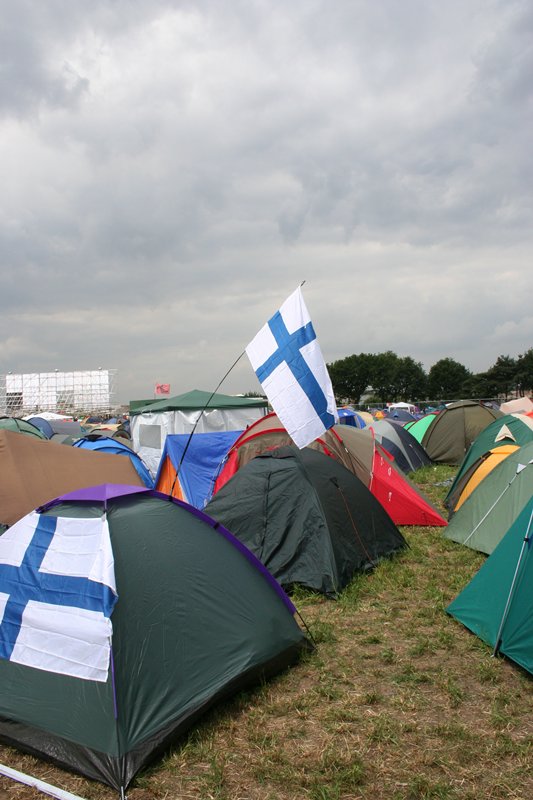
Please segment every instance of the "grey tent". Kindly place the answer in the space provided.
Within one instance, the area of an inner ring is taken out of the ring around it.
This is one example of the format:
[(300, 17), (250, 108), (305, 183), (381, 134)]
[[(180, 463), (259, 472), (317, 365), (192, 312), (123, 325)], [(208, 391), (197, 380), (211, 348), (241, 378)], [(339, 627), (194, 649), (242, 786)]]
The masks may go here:
[(409, 431), (390, 419), (383, 419), (375, 422), (369, 427), (373, 430), (378, 440), (382, 445), (393, 457), (397, 466), (405, 473), (409, 473), (432, 463), (424, 448)]

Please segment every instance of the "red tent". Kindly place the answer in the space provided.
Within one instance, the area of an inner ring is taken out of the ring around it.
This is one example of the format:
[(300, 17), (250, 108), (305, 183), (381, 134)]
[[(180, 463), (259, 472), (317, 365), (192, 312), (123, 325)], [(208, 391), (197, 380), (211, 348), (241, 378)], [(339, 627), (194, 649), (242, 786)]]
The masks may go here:
[[(386, 510), (394, 522), (399, 525), (446, 526), (446, 521), (432, 504), (395, 464), (393, 458), (376, 440), (371, 430), (335, 425), (309, 446), (341, 462), (363, 482)], [(276, 415), (271, 413), (252, 424), (236, 441), (229, 450), (215, 484), (215, 493), (243, 466), (258, 454), (287, 445), (295, 445)]]

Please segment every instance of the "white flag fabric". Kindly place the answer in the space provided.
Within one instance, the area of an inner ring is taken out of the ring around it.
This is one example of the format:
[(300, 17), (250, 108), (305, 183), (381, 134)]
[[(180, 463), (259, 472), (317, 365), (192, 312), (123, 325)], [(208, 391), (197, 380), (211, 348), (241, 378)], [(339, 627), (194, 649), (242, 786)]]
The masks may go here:
[(283, 304), (273, 317), (265, 324), (246, 349), (246, 353), (272, 407), (297, 446), (303, 449), (339, 420), (330, 378), (300, 288), (298, 288)]
[(112, 627), (110, 617), (117, 599), (113, 556), (107, 520), (103, 518), (80, 519), (46, 516), (33, 511), (0, 536), (0, 657), (34, 668), (89, 680), (105, 682), (108, 676), (110, 658)]

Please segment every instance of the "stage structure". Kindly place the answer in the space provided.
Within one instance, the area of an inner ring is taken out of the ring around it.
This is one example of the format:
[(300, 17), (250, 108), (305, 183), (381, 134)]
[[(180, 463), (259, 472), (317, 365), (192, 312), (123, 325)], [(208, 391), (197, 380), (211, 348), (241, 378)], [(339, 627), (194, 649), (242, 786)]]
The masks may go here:
[(0, 375), (0, 415), (20, 416), (48, 411), (77, 416), (92, 412), (109, 413), (114, 409), (115, 381), (117, 371), (100, 368), (96, 370), (65, 372), (56, 371), (43, 373), (9, 373)]

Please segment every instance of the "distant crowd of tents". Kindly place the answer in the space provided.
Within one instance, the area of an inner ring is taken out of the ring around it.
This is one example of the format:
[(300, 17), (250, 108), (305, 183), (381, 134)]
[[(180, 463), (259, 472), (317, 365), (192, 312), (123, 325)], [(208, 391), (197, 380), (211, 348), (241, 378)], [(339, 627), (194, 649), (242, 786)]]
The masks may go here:
[[(460, 401), (416, 419), (409, 404), (398, 404), (378, 416), (340, 408), (340, 421), (304, 450), (297, 450), (283, 425), (262, 398), (231, 397), (197, 390), (174, 398), (131, 405), (129, 419), (82, 422), (44, 415), (28, 419), (0, 418), (0, 584), (2, 591), (2, 544), (16, 539), (28, 514), (67, 519), (107, 515), (114, 557), (119, 601), (113, 614), (112, 675), (102, 685), (24, 666), (0, 656), (0, 739), (124, 791), (138, 771), (217, 700), (289, 666), (313, 643), (289, 596), (296, 585), (334, 598), (359, 574), (407, 547), (400, 526), (437, 526), (447, 538), (489, 555), (482, 568), (447, 611), (494, 648), (533, 673), (533, 615), (531, 546), (533, 511), (533, 403), (497, 408), (473, 401)], [(414, 483), (412, 474), (435, 463), (458, 466), (446, 498), (448, 521)]]

